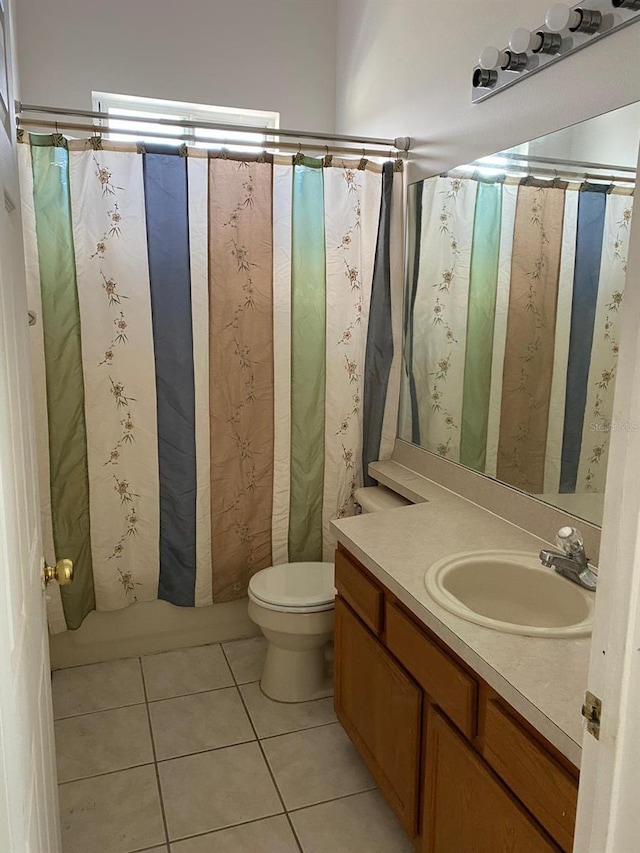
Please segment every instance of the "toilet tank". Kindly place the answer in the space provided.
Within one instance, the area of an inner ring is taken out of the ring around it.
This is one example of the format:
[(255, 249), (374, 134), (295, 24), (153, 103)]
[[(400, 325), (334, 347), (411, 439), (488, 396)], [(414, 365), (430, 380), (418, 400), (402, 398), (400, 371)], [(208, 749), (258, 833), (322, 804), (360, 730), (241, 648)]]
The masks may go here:
[(364, 487), (355, 491), (354, 496), (355, 500), (361, 507), (363, 513), (368, 513), (411, 505), (412, 502), (382, 485), (370, 487)]

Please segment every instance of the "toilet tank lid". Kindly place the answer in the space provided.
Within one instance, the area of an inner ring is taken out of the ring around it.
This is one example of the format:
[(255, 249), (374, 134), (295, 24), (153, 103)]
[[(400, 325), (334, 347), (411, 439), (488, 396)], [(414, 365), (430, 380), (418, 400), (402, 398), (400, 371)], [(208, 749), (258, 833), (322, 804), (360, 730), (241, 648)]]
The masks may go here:
[(267, 603), (287, 607), (307, 607), (331, 603), (335, 598), (334, 577), (334, 564), (330, 562), (299, 562), (277, 565), (261, 570), (251, 577), (249, 587), (255, 597)]
[(383, 486), (362, 487), (354, 492), (354, 497), (357, 503), (362, 507), (363, 511), (368, 513), (410, 505), (412, 502), (393, 491)]

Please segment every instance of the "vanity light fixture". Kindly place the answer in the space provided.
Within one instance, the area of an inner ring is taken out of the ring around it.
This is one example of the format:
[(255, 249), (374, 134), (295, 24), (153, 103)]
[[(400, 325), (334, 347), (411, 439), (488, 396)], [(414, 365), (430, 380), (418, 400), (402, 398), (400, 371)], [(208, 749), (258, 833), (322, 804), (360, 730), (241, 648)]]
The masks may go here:
[(531, 32), (525, 28), (518, 28), (511, 34), (509, 45), (512, 51), (525, 54), (530, 51), (535, 54), (539, 53), (552, 54), (556, 54), (560, 49), (562, 42), (560, 34), (541, 31)]
[(478, 103), (517, 83), (533, 74), (539, 73), (545, 68), (634, 23), (640, 23), (640, 0), (583, 0), (573, 5), (558, 3), (549, 7), (544, 24), (536, 28), (517, 28), (512, 33), (506, 48), (490, 47), (483, 50), (479, 63), (472, 71), (472, 101)]
[(563, 3), (558, 3), (548, 10), (545, 21), (550, 33), (561, 33), (565, 31), (593, 34), (599, 31), (603, 17), (601, 12), (594, 10), (589, 10), (581, 8), (572, 8)]

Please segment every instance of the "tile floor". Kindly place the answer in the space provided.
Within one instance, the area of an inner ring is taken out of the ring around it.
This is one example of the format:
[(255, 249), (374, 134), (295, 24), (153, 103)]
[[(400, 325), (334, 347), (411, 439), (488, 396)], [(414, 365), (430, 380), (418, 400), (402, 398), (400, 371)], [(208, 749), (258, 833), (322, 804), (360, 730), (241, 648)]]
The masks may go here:
[(257, 638), (57, 671), (52, 675), (64, 853), (345, 853), (411, 853), (412, 847), (376, 788), (375, 783), (336, 720), (330, 698), (288, 706), (270, 701), (261, 693), (258, 682), (265, 651), (264, 639)]

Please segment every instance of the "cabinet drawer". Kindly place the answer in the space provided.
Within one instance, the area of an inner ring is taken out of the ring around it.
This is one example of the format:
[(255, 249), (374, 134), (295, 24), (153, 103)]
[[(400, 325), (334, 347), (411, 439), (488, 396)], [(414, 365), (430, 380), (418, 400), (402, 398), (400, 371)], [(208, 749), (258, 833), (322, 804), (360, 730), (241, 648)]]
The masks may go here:
[(386, 643), (388, 648), (411, 674), (427, 693), (434, 704), (438, 705), (455, 725), (469, 738), (474, 737), (476, 732), (477, 702), (477, 686), (474, 680), (396, 606), (387, 602), (385, 615), (386, 625)]
[(341, 550), (337, 549), (335, 557), (335, 585), (339, 595), (346, 601), (367, 626), (377, 635), (381, 635), (383, 622), (383, 608), (384, 598), (382, 590)]
[(576, 782), (566, 770), (524, 728), (493, 699), (489, 699), (486, 706), (483, 745), (483, 756), (521, 801), (562, 848), (569, 853), (573, 847), (578, 791)]

